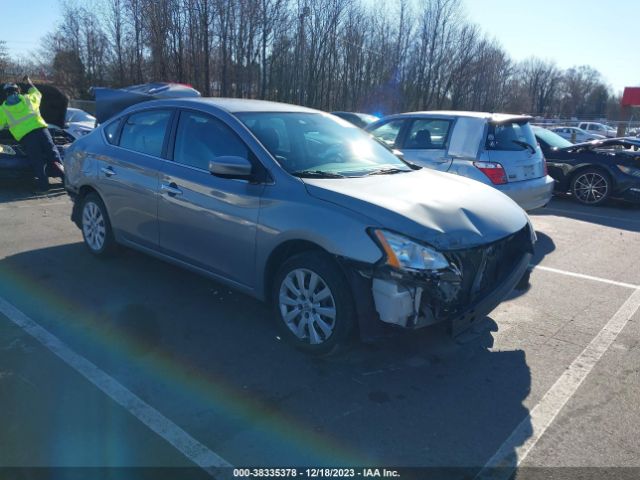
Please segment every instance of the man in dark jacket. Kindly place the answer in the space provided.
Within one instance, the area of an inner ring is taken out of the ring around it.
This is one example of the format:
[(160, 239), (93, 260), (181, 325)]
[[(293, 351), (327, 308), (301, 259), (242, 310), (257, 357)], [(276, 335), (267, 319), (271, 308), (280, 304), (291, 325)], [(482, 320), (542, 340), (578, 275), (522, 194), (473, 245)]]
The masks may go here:
[(55, 176), (62, 177), (64, 173), (61, 159), (58, 151), (48, 130), (47, 125), (40, 113), (40, 106), (42, 95), (33, 84), (27, 75), (22, 80), (30, 86), (25, 96), (20, 93), (20, 88), (15, 84), (5, 84), (4, 89), (6, 100), (0, 107), (0, 129), (8, 126), (12, 135), (24, 148), (33, 165), (36, 182), (36, 193), (45, 193), (49, 187), (48, 176)]

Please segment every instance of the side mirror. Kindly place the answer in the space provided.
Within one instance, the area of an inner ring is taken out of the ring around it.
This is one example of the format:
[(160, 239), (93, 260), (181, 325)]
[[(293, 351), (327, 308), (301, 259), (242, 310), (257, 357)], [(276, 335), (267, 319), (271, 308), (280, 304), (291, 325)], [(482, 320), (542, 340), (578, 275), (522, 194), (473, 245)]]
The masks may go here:
[(249, 179), (252, 175), (252, 165), (248, 159), (237, 156), (219, 156), (209, 162), (209, 171), (214, 175), (225, 178), (242, 179)]

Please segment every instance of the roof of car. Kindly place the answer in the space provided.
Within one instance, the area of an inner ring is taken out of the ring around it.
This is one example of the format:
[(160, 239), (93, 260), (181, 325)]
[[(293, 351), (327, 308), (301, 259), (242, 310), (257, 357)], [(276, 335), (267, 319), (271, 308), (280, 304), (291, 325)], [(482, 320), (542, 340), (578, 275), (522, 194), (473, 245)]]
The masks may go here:
[(185, 102), (204, 103), (212, 105), (225, 110), (231, 113), (246, 112), (297, 112), (318, 113), (318, 110), (311, 109), (306, 107), (283, 103), (260, 100), (229, 98), (209, 97), (197, 98), (181, 98), (180, 100)]
[(401, 116), (407, 116), (420, 115), (458, 117), (465, 117), (486, 119), (495, 122), (502, 122), (510, 120), (519, 120), (530, 119), (531, 117), (524, 115), (501, 113), (480, 112), (470, 111), (454, 111), (440, 110), (438, 111), (421, 111), (409, 112), (398, 115)]

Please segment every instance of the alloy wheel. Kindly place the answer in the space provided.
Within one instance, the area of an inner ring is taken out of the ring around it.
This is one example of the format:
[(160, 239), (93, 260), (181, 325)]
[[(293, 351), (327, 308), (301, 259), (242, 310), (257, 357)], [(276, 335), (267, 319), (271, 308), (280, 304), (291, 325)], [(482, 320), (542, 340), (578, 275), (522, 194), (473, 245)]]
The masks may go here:
[(106, 232), (105, 218), (99, 206), (92, 202), (88, 202), (84, 205), (82, 217), (82, 228), (87, 245), (94, 251), (99, 251), (105, 246)]
[(308, 269), (298, 268), (289, 272), (282, 281), (279, 292), (279, 307), (285, 324), (297, 338), (312, 345), (317, 345), (325, 342), (333, 333), (336, 323), (337, 310), (335, 301), (332, 293), (326, 282), (316, 273)]
[(579, 201), (588, 204), (594, 204), (599, 203), (608, 196), (609, 186), (607, 179), (602, 175), (596, 172), (588, 172), (578, 176), (574, 182), (573, 192)]

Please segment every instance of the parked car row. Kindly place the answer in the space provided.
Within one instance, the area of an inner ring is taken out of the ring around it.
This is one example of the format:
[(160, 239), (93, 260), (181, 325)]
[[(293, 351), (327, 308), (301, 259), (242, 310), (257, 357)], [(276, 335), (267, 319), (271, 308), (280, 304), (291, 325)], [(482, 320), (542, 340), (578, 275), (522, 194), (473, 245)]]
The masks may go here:
[(604, 124), (596, 122), (581, 122), (577, 127), (589, 133), (594, 134), (598, 134), (603, 136), (607, 138), (615, 138), (617, 135), (617, 130), (614, 128)]
[(549, 129), (554, 132), (560, 136), (574, 143), (579, 143), (603, 139), (608, 137), (603, 135), (592, 133), (587, 132), (587, 131), (577, 127), (571, 127), (564, 126), (560, 127), (554, 127)]
[(315, 353), (330, 353), (348, 342), (357, 332), (365, 340), (385, 334), (389, 327), (412, 329), (443, 322), (455, 335), (489, 313), (517, 286), (526, 286), (536, 236), (525, 211), (546, 206), (554, 190), (571, 193), (582, 203), (597, 204), (609, 198), (639, 199), (638, 143), (622, 138), (574, 145), (549, 130), (533, 127), (529, 116), (447, 111), (405, 113), (378, 119), (338, 111), (338, 116), (302, 107), (258, 100), (185, 98), (152, 99), (154, 91), (103, 91), (109, 104), (97, 107), (101, 124), (89, 135), (83, 134), (65, 146), (65, 187), (73, 201), (71, 217), (81, 231), (89, 252), (102, 258), (113, 254), (119, 245), (128, 246), (212, 278), (271, 304), (282, 336), (301, 349)]
[[(551, 127), (547, 129), (530, 125), (531, 117), (456, 111), (452, 112), (416, 112), (388, 116), (364, 128), (390, 147), (398, 150), (406, 160), (419, 165), (465, 176), (493, 186), (508, 195), (527, 211), (546, 205), (552, 193), (564, 194), (569, 193), (579, 202), (589, 205), (599, 205), (612, 198), (636, 203), (640, 202), (640, 141), (636, 138), (611, 138), (574, 127)], [(586, 122), (582, 125), (592, 130), (607, 130), (607, 135), (611, 135), (612, 128), (593, 122)]]
[(534, 136), (530, 123), (531, 118), (527, 116), (454, 111), (439, 111), (435, 112), (415, 112), (389, 116), (366, 127), (368, 131), (389, 146), (400, 151), (405, 160), (421, 166), (470, 178), (494, 187), (510, 197), (526, 210), (531, 210), (545, 206), (551, 199), (554, 182), (547, 174), (544, 158)]

